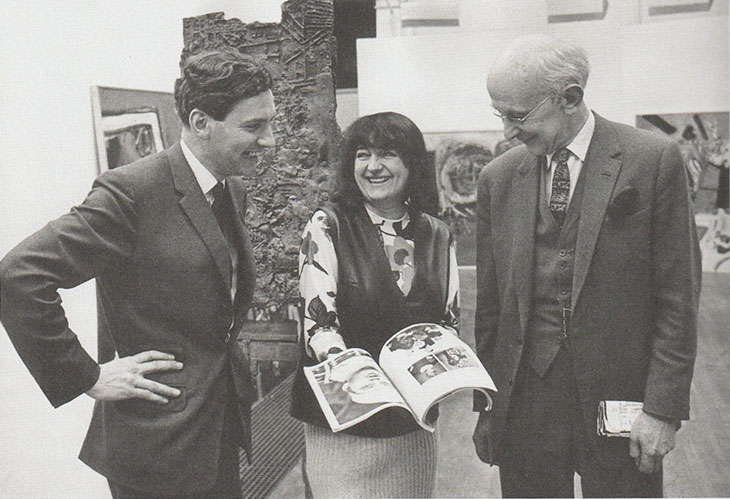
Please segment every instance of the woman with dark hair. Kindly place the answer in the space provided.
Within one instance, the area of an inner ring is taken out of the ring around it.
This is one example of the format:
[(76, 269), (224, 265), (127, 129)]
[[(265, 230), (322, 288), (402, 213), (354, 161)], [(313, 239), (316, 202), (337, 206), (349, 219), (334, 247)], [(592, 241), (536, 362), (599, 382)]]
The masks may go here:
[(436, 436), (422, 429), (408, 412), (399, 408), (389, 408), (352, 427), (337, 433), (332, 432), (303, 374), (303, 366), (313, 365), (347, 348), (355, 347), (367, 350), (377, 361), (383, 344), (398, 330), (415, 323), (430, 322), (457, 327), (458, 277), (454, 244), (448, 225), (433, 217), (439, 205), (433, 168), (428, 159), (422, 133), (410, 119), (397, 113), (387, 112), (361, 117), (346, 130), (344, 154), (335, 177), (336, 183), (331, 203), (315, 211), (304, 232), (300, 258), (300, 291), (305, 304), (305, 331), (304, 346), (292, 393), (292, 415), (305, 423), (306, 453), (306, 473), (314, 497), (430, 497), (433, 491), (436, 462)]

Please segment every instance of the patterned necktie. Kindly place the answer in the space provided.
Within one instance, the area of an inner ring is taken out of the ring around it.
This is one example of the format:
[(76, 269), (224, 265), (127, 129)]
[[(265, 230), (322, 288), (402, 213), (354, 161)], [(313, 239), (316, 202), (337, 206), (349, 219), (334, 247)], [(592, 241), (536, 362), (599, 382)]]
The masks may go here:
[(552, 180), (552, 188), (549, 203), (549, 207), (558, 226), (562, 227), (564, 222), (569, 200), (570, 186), (570, 175), (568, 167), (568, 159), (572, 153), (566, 148), (562, 148), (557, 150), (553, 156), (557, 164), (556, 164)]

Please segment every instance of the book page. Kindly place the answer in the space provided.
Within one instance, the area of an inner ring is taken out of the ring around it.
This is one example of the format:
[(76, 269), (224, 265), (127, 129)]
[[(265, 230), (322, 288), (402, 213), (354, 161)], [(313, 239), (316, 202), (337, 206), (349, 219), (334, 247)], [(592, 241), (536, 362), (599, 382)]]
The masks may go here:
[(604, 436), (610, 436), (629, 437), (633, 423), (637, 416), (642, 412), (643, 406), (642, 402), (629, 401), (605, 400), (600, 402), (599, 406), (598, 425), (598, 434)]
[(389, 407), (397, 406), (410, 410), (406, 403), (375, 361), (364, 349), (351, 348), (314, 366), (304, 368), (304, 372), (333, 432), (337, 432), (361, 422), (377, 412)]
[(379, 362), (384, 371), (404, 398), (419, 422), (425, 429), (434, 429), (425, 419), (428, 411), (435, 403), (460, 390), (478, 390), (484, 392), (491, 406), (490, 390), (496, 392), (496, 386), (472, 349), (449, 329), (436, 324), (424, 323), (410, 326), (400, 331), (388, 340), (381, 351)]

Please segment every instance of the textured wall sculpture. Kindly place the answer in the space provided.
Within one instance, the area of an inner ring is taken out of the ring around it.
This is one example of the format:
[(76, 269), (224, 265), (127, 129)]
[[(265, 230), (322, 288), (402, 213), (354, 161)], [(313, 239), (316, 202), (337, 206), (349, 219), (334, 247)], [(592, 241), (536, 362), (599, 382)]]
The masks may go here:
[(256, 178), (249, 181), (249, 201), (246, 221), (250, 229), (256, 255), (258, 277), (253, 309), (256, 320), (282, 319), (288, 306), (297, 301), (297, 261), (301, 231), (313, 209), (328, 198), (330, 168), (338, 159), (340, 133), (335, 120), (335, 89), (333, 71), (336, 48), (333, 32), (333, 0), (290, 0), (282, 5), (282, 23), (243, 23), (237, 19), (226, 20), (223, 13), (213, 13), (183, 20), (184, 46), (182, 58), (202, 50), (227, 46), (264, 59), (275, 81), (274, 93), (277, 109), (274, 131), (278, 145), (259, 160)]

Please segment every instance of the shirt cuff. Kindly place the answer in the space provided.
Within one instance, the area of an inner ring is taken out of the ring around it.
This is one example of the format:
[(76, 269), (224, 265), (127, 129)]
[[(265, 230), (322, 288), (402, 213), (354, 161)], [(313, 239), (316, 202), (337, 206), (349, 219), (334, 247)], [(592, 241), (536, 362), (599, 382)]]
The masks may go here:
[(308, 352), (311, 356), (319, 361), (325, 360), (330, 349), (337, 348), (344, 350), (347, 348), (343, 339), (336, 329), (330, 328), (323, 328), (318, 330), (309, 338), (308, 347)]

